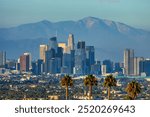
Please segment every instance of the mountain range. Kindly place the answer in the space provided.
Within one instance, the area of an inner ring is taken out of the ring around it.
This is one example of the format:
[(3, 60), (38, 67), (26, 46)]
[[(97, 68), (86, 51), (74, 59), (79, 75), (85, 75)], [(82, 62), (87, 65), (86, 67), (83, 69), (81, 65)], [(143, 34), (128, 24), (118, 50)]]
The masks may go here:
[(19, 58), (20, 55), (24, 52), (28, 51), (32, 53), (33, 59), (35, 59), (39, 58), (39, 45), (42, 44), (48, 44), (48, 40), (52, 37), (57, 35), (58, 42), (67, 42), (67, 40), (69, 33), (75, 34), (74, 35), (76, 44), (78, 40), (81, 40), (86, 41), (86, 45), (91, 45), (95, 46), (96, 54), (96, 58), (101, 60), (106, 59), (111, 59), (115, 61), (122, 61), (123, 59), (123, 50), (126, 48), (130, 48), (135, 49), (135, 55), (140, 56), (146, 57), (150, 57), (148, 54), (150, 50), (150, 32), (145, 30), (139, 29), (126, 25), (126, 24), (113, 21), (109, 20), (101, 19), (93, 17), (86, 17), (82, 19), (77, 21), (68, 21), (52, 22), (45, 20), (39, 22), (33, 23), (24, 24), (19, 26), (8, 28), (0, 28), (0, 50), (6, 51), (7, 53), (7, 58), (14, 59)]

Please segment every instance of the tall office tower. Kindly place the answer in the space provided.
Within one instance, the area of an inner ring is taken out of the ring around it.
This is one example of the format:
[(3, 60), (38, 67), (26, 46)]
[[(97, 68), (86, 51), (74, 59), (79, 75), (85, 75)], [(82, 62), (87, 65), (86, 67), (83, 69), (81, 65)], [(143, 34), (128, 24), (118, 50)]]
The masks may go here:
[(69, 34), (68, 41), (68, 46), (70, 50), (74, 50), (74, 35), (73, 34)]
[(120, 62), (119, 64), (118, 62), (114, 64), (114, 71), (117, 72), (121, 72), (122, 74), (123, 70), (122, 72), (122, 68), (120, 64)]
[(49, 50), (48, 49), (48, 45), (40, 45), (40, 59), (43, 60), (44, 64), (46, 59), (45, 56), (45, 51)]
[(49, 61), (49, 73), (53, 74), (60, 73), (61, 69), (61, 59), (56, 57), (57, 58), (51, 58)]
[(85, 49), (85, 41), (78, 41), (77, 45), (77, 49)]
[(61, 64), (61, 58), (56, 57), (55, 60), (55, 65), (57, 66), (56, 69), (56, 73), (61, 73), (61, 68), (62, 64), (61, 66), (62, 62)]
[(28, 72), (29, 70), (29, 61), (30, 59), (28, 54), (26, 55), (24, 55), (20, 56), (20, 72)]
[(49, 63), (52, 58), (55, 58), (55, 54), (56, 56), (55, 51), (54, 49), (50, 49), (50, 50), (45, 51), (45, 60), (44, 69), (45, 73), (46, 73), (50, 72), (50, 68)]
[(26, 53), (23, 54), (25, 55), (29, 55), (29, 69), (32, 69), (32, 58), (31, 53), (26, 52)]
[(5, 67), (6, 61), (6, 52), (2, 51), (0, 51), (0, 67)]
[(63, 55), (63, 60), (62, 64), (63, 62), (62, 67), (61, 73), (62, 71), (62, 73), (71, 74), (72, 70), (71, 63), (71, 54), (65, 53)]
[(44, 69), (44, 65), (43, 60), (39, 59), (37, 61), (37, 73), (38, 75), (42, 74)]
[(135, 76), (139, 76), (140, 74), (140, 61), (143, 61), (145, 59), (142, 57), (135, 57), (134, 60), (134, 74)]
[(32, 71), (31, 69), (32, 73), (32, 74), (37, 75), (39, 75), (43, 73), (43, 60), (39, 59), (36, 61), (32, 62)]
[(101, 75), (101, 62), (100, 61), (96, 61), (94, 65), (91, 65), (91, 70), (90, 74)]
[(86, 57), (85, 46), (85, 42), (81, 41), (79, 41), (77, 45), (77, 48), (75, 52), (75, 61), (74, 74), (86, 74)]
[(87, 74), (89, 74), (91, 70), (91, 65), (94, 65), (95, 61), (95, 51), (94, 46), (86, 46), (86, 60), (87, 70)]
[(53, 37), (49, 39), (49, 50), (54, 49), (55, 51), (55, 53), (57, 53), (58, 43), (57, 42), (57, 38), (55, 37)]
[(106, 65), (106, 73), (112, 73), (113, 71), (113, 63), (109, 60), (104, 60), (103, 63), (103, 65)]
[(127, 75), (134, 75), (134, 50), (130, 49), (125, 49), (124, 52), (124, 74)]
[(140, 61), (139, 66), (140, 64), (140, 74), (145, 73), (147, 75), (145, 76), (150, 76), (150, 59), (148, 59)]
[(49, 73), (54, 74), (56, 73), (56, 68), (57, 66), (56, 65), (55, 58), (51, 58), (49, 61)]
[(62, 67), (62, 63), (63, 53), (63, 48), (62, 47), (58, 47), (57, 50), (56, 57), (60, 58), (61, 60), (61, 65)]
[(33, 61), (32, 63), (32, 67), (31, 71), (33, 75), (37, 75), (37, 65), (36, 61)]
[(73, 73), (73, 69), (75, 65), (75, 50), (71, 50), (71, 54), (70, 52), (71, 56), (71, 73)]

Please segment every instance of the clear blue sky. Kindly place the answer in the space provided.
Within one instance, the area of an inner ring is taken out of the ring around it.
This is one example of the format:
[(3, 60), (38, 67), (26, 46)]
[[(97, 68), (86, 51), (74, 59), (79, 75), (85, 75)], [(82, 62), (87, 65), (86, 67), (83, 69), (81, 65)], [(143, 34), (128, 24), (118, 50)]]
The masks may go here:
[(107, 19), (122, 22), (135, 27), (142, 28), (150, 30), (150, 0), (0, 0), (0, 27), (9, 27), (18, 25), (26, 23), (37, 22), (46, 19), (54, 22), (58, 21), (67, 20), (77, 20), (88, 16), (92, 16), (104, 19)]

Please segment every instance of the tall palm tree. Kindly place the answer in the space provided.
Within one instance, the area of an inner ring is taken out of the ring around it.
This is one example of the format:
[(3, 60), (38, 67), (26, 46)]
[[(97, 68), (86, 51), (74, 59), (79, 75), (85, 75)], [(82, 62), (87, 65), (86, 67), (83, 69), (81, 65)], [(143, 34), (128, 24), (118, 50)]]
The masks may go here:
[(84, 85), (89, 87), (89, 99), (91, 99), (92, 93), (92, 88), (95, 84), (96, 86), (98, 82), (97, 79), (98, 78), (94, 78), (96, 77), (92, 75), (88, 75), (84, 80)]
[(64, 76), (61, 80), (61, 85), (65, 87), (66, 89), (66, 101), (68, 98), (68, 88), (69, 86), (73, 86), (73, 82), (72, 78), (68, 75)]
[(129, 83), (128, 84), (125, 90), (126, 90), (127, 94), (128, 92), (129, 99), (134, 100), (141, 91), (141, 85), (137, 82), (135, 80)]
[(104, 81), (104, 87), (107, 87), (108, 99), (110, 99), (110, 93), (111, 87), (116, 86), (117, 82), (115, 78), (114, 78), (112, 74), (108, 75), (107, 75)]

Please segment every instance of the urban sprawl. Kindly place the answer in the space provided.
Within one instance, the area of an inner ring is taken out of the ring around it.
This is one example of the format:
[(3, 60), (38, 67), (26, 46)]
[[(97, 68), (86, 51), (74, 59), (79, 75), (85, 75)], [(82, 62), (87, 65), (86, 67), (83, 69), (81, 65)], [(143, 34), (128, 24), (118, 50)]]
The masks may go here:
[(124, 62), (113, 62), (109, 59), (101, 61), (95, 60), (95, 50), (94, 46), (86, 46), (85, 41), (78, 41), (75, 46), (74, 39), (74, 35), (69, 33), (68, 39), (68, 43), (57, 43), (57, 37), (50, 38), (48, 44), (43, 44), (39, 45), (39, 54), (40, 58), (35, 61), (32, 61), (32, 56), (30, 52), (26, 52), (21, 55), (18, 60), (7, 60), (5, 51), (0, 51), (0, 100), (10, 100), (8, 99), (16, 100), (37, 100), (44, 99), (42, 100), (54, 99), (58, 99), (62, 100), (66, 99), (75, 100), (84, 100), (89, 99), (100, 100), (111, 99), (115, 100), (134, 99), (139, 99), (150, 100), (150, 59), (142, 57), (135, 57), (133, 49), (124, 49)]

